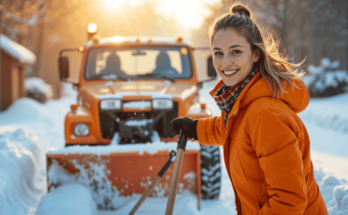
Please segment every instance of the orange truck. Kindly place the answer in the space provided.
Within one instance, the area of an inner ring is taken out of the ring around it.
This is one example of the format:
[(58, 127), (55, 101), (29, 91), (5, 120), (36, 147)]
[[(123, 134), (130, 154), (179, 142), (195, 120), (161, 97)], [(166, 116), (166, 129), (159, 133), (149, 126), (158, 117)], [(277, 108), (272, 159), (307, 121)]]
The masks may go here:
[[(89, 32), (89, 40), (84, 46), (77, 49), (67, 49), (61, 50), (58, 62), (61, 81), (67, 82), (69, 75), (69, 60), (64, 54), (70, 51), (76, 51), (82, 53), (82, 63), (78, 83), (73, 83), (78, 91), (78, 103), (71, 105), (71, 110), (65, 117), (65, 135), (66, 147), (62, 149), (50, 149), (47, 153), (47, 178), (48, 190), (72, 181), (84, 184), (90, 190), (99, 209), (114, 210), (122, 206), (127, 197), (137, 194), (142, 194), (159, 171), (169, 158), (169, 152), (176, 149), (176, 138), (169, 130), (169, 124), (172, 119), (185, 116), (195, 119), (211, 116), (211, 112), (207, 110), (205, 104), (200, 104), (198, 92), (203, 83), (197, 81), (197, 73), (193, 56), (195, 50), (201, 49), (191, 47), (189, 43), (180, 38), (121, 37), (101, 38), (93, 32)], [(198, 199), (213, 199), (218, 198), (220, 190), (221, 172), (219, 148), (202, 146), (196, 141), (188, 141), (180, 177), (178, 193), (188, 191), (197, 194)], [(150, 197), (164, 197), (168, 195), (173, 166), (171, 166), (151, 193)], [(215, 79), (216, 75), (210, 56), (207, 60), (209, 80)]]

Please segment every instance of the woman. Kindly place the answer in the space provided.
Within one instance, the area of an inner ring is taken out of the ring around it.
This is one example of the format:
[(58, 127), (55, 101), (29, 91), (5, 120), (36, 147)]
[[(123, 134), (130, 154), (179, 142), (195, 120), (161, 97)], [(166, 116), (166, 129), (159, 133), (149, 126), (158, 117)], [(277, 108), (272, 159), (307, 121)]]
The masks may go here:
[(310, 142), (305, 126), (297, 115), (307, 107), (309, 100), (309, 92), (299, 78), (304, 74), (296, 68), (300, 65), (288, 62), (286, 58), (279, 56), (278, 47), (271, 39), (266, 41), (257, 24), (253, 21), (251, 11), (245, 6), (241, 4), (234, 4), (231, 9), (231, 13), (224, 15), (217, 20), (211, 28), (210, 37), (213, 54), (213, 62), (217, 73), (222, 79), (210, 93), (214, 98), (221, 111), (221, 116), (194, 120), (186, 117), (174, 119), (171, 123), (171, 130), (175, 135), (182, 129), (189, 138), (194, 138), (204, 145), (221, 145), (224, 150), (224, 157), (226, 166), (235, 194), (235, 201), (238, 214), (285, 214), (328, 215), (327, 210), (314, 177), (312, 163), (310, 159)]

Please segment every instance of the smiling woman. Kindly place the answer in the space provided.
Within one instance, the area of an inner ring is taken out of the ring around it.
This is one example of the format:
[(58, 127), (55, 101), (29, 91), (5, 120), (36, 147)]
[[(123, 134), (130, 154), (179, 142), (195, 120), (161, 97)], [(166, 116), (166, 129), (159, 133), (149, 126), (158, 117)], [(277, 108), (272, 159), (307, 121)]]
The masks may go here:
[(210, 93), (217, 105), (222, 111), (221, 116), (210, 117), (195, 120), (185, 117), (174, 119), (170, 125), (172, 131), (177, 134), (180, 130), (194, 138), (202, 145), (210, 146), (214, 145), (223, 147), (224, 151), (225, 165), (235, 192), (235, 201), (238, 215), (245, 214), (305, 214), (328, 215), (324, 200), (321, 195), (318, 185), (315, 180), (310, 153), (310, 141), (305, 126), (297, 114), (306, 108), (310, 98), (307, 88), (299, 79), (304, 73), (296, 67), (302, 65), (289, 62), (283, 54), (279, 54), (278, 46), (273, 42), (272, 38), (266, 38), (253, 18), (253, 13), (244, 4), (238, 3), (232, 6), (230, 12), (219, 17), (212, 26), (210, 33), (211, 46), (213, 50), (213, 63), (217, 73), (222, 79)]

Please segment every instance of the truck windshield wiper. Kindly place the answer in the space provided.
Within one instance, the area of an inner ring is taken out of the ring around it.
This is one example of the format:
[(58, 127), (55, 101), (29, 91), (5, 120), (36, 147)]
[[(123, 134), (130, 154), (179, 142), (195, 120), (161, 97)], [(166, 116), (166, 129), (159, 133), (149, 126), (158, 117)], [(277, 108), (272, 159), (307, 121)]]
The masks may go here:
[(147, 74), (136, 75), (139, 76), (152, 77), (154, 76), (166, 79), (172, 82), (176, 81), (172, 78), (160, 73), (145, 73)]

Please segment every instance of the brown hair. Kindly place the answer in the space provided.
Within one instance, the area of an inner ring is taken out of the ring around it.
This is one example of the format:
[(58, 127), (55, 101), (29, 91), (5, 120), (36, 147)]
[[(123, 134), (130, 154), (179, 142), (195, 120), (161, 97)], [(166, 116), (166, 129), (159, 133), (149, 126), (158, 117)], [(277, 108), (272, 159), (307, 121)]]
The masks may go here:
[(273, 96), (278, 98), (280, 92), (284, 93), (285, 91), (282, 85), (283, 80), (288, 82), (291, 87), (296, 87), (293, 81), (294, 79), (298, 79), (305, 74), (299, 67), (303, 62), (297, 64), (289, 61), (288, 57), (279, 55), (279, 42), (275, 42), (270, 33), (266, 36), (263, 35), (264, 33), (253, 19), (253, 15), (247, 6), (240, 3), (235, 3), (231, 8), (229, 14), (226, 14), (219, 17), (211, 27), (209, 33), (211, 44), (216, 31), (223, 30), (230, 28), (232, 28), (240, 35), (245, 37), (251, 46), (251, 51), (259, 50), (260, 54), (260, 58), (253, 66), (258, 66), (262, 76), (267, 82), (273, 90)]

